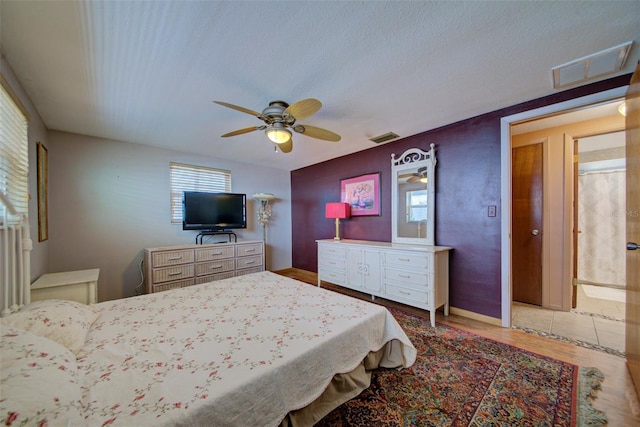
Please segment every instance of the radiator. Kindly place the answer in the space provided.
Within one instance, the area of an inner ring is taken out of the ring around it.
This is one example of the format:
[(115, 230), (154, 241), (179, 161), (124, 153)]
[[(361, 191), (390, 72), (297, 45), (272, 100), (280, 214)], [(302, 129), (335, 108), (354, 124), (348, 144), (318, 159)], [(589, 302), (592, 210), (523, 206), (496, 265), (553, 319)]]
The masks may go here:
[(1, 306), (0, 317), (11, 313), (30, 302), (30, 252), (33, 246), (31, 239), (27, 214), (19, 214), (5, 195), (0, 190), (0, 204), (5, 207), (0, 218), (0, 254), (1, 258), (0, 273), (0, 298)]

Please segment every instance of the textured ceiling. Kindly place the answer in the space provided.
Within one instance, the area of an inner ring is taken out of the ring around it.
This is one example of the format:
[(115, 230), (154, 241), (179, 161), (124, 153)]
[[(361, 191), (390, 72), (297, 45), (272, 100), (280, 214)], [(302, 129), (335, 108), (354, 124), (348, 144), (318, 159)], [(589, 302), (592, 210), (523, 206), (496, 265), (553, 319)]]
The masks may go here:
[[(622, 73), (631, 73), (640, 56), (640, 1), (514, 1), (510, 2), (420, 1), (299, 1), (0, 1), (1, 51), (24, 87), (49, 129), (133, 142), (291, 170), (375, 146), (368, 138), (392, 131), (404, 137), (507, 106), (554, 93), (550, 68), (627, 41), (635, 41)], [(216, 99), (260, 111), (275, 99), (291, 103), (311, 96), (324, 104), (316, 114), (300, 122), (340, 133), (342, 140), (335, 144), (295, 134), (292, 154), (277, 153), (261, 130), (225, 139), (219, 135), (262, 123), (255, 117), (214, 104)]]

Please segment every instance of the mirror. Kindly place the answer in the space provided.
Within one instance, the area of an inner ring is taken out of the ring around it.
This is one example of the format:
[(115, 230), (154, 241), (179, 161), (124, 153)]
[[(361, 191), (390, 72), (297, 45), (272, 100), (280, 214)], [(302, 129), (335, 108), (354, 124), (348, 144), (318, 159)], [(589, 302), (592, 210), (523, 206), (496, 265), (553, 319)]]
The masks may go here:
[(391, 170), (392, 180), (392, 243), (403, 243), (429, 245), (434, 245), (435, 183), (435, 167), (436, 163), (435, 150), (435, 145), (431, 144), (428, 153), (417, 148), (406, 150), (397, 160), (392, 153), (392, 166)]

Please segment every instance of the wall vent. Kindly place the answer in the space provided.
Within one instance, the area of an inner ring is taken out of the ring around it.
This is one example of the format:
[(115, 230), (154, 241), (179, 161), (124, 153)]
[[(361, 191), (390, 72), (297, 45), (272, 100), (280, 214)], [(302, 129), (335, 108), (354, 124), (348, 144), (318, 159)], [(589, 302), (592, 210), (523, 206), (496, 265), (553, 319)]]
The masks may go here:
[(383, 143), (399, 137), (399, 135), (398, 135), (393, 132), (389, 132), (375, 137), (370, 138), (370, 142), (371, 141), (377, 144)]
[(620, 71), (624, 66), (633, 42), (631, 41), (569, 62), (552, 68), (553, 84), (554, 88), (557, 89), (582, 83)]

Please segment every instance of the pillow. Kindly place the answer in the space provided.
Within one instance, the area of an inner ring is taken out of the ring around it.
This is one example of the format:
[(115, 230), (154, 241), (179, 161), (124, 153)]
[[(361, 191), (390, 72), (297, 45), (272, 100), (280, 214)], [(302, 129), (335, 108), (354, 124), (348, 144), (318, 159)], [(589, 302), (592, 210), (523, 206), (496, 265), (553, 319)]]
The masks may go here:
[(20, 329), (3, 326), (0, 329), (0, 352), (2, 356), (0, 362), (0, 423), (4, 425), (44, 425), (53, 426), (80, 425), (84, 423), (81, 401), (82, 395), (76, 358), (68, 349), (53, 341)]
[(94, 307), (73, 301), (52, 299), (48, 300), (37, 301), (22, 308), (16, 313), (1, 318), (0, 323), (6, 326), (22, 329), (55, 341), (67, 348), (77, 355), (84, 344), (89, 329), (99, 315), (100, 311)]

